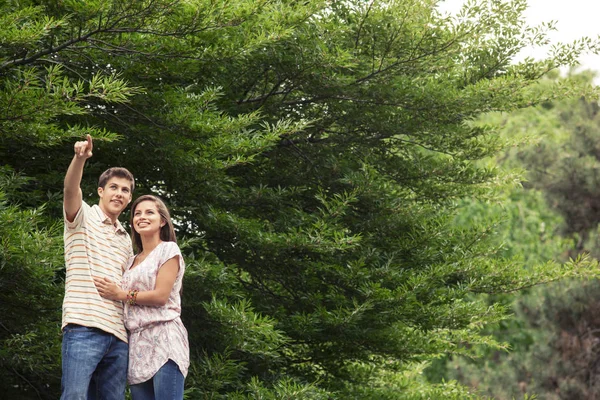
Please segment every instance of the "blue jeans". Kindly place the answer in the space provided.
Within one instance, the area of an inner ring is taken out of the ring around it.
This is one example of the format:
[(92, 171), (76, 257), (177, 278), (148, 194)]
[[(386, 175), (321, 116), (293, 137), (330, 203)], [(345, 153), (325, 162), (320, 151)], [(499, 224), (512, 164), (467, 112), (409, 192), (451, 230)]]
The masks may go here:
[(91, 328), (68, 323), (63, 330), (62, 347), (62, 363), (61, 400), (124, 400), (125, 394), (128, 360), (128, 345), (113, 335), (96, 328)]
[(158, 371), (153, 377), (147, 381), (139, 384), (131, 385), (130, 389), (133, 400), (179, 400), (183, 399), (184, 385), (184, 376), (180, 371), (178, 366), (173, 360), (169, 359)]

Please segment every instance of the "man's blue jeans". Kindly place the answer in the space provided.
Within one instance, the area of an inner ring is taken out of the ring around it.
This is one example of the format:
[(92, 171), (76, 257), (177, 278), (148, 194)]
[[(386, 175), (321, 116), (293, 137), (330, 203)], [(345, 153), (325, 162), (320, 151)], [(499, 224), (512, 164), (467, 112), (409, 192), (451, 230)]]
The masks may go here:
[(180, 371), (178, 366), (174, 361), (169, 359), (150, 380), (139, 384), (131, 385), (130, 389), (133, 400), (179, 400), (183, 399), (184, 385), (184, 376)]
[(128, 360), (128, 345), (113, 335), (96, 328), (90, 328), (69, 323), (63, 330), (62, 347), (62, 365), (61, 400), (123, 400), (125, 396)]

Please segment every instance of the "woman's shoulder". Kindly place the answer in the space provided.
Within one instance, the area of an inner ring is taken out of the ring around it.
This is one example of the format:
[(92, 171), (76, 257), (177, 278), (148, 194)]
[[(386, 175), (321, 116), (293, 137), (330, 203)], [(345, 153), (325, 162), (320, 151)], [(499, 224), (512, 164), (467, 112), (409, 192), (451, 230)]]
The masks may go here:
[(180, 249), (177, 243), (173, 241), (164, 241), (166, 242), (162, 242), (163, 249), (172, 250), (177, 250), (179, 251)]
[(181, 251), (177, 243), (175, 242), (168, 241), (162, 243), (162, 249), (161, 253), (169, 258), (170, 258), (176, 255), (180, 255), (181, 257)]

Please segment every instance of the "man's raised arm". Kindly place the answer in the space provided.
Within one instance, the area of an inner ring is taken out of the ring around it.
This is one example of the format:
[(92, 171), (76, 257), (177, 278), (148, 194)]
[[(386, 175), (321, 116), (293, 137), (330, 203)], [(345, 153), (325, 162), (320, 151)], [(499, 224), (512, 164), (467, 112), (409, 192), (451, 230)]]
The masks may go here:
[(92, 156), (93, 144), (92, 138), (88, 133), (86, 140), (76, 142), (74, 146), (74, 156), (68, 168), (64, 181), (64, 208), (67, 220), (71, 222), (73, 221), (82, 204), (82, 192), (80, 186), (82, 178), (85, 161)]

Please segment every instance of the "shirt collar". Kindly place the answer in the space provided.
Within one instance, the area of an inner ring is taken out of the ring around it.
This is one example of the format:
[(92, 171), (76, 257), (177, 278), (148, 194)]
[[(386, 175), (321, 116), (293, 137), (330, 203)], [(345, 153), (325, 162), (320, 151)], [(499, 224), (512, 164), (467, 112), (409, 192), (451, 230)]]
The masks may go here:
[[(111, 218), (107, 216), (97, 204), (95, 204), (92, 208), (96, 211), (97, 219), (100, 224), (105, 225), (113, 225)], [(126, 231), (121, 224), (120, 221), (117, 220), (115, 224), (114, 223), (115, 231), (124, 234), (126, 233)]]

